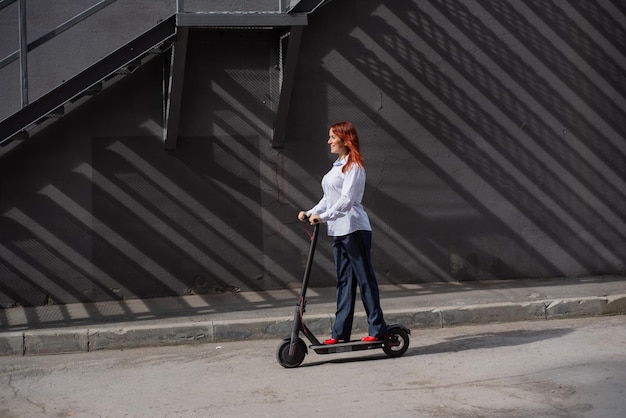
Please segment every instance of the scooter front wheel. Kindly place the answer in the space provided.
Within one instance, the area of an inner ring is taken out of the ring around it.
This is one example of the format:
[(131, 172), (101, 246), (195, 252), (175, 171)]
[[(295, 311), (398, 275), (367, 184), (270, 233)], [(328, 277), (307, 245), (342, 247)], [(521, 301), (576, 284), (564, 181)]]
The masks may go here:
[(305, 356), (307, 352), (307, 348), (305, 343), (302, 339), (298, 338), (295, 349), (294, 355), (290, 357), (290, 347), (291, 345), (290, 340), (286, 340), (282, 341), (277, 350), (276, 355), (277, 360), (280, 365), (286, 368), (294, 368), (299, 366), (304, 360)]
[(409, 337), (408, 333), (404, 330), (400, 328), (396, 328), (391, 330), (387, 336), (383, 345), (383, 350), (388, 357), (399, 357), (403, 355), (407, 350), (409, 346)]

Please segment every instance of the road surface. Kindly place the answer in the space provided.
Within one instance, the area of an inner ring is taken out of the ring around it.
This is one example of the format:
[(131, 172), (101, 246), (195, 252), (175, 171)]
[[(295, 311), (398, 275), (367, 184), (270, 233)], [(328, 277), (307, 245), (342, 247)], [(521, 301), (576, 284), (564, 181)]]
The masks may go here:
[(626, 410), (626, 316), (514, 323), (413, 331), (410, 348), (402, 358), (389, 359), (380, 351), (321, 356), (310, 352), (300, 368), (284, 369), (274, 360), (278, 341), (268, 340), (96, 352), (66, 355), (18, 357), (0, 357), (0, 417), (294, 417), (332, 416), (337, 417), (565, 417), (623, 418)]

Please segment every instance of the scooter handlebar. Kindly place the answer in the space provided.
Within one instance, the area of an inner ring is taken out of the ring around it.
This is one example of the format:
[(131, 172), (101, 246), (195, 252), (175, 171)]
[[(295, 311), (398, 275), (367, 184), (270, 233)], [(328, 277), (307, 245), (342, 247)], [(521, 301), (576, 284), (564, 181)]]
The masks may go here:
[[(307, 214), (305, 214), (303, 220), (302, 218), (302, 222), (309, 223), (310, 223), (310, 218), (311, 216)], [(318, 224), (322, 222), (317, 221), (319, 222), (315, 222), (315, 224)]]

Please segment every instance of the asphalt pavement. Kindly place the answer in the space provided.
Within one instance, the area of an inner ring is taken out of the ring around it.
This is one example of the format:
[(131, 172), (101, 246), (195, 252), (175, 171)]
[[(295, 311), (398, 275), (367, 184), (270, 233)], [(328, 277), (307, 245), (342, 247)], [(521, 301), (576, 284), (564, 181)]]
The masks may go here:
[[(227, 293), (173, 297), (30, 307), (15, 307), (0, 310), (0, 355), (30, 355), (81, 352), (109, 349), (122, 349), (155, 346), (244, 340), (280, 338), (290, 333), (300, 288), (274, 291)], [(424, 328), (525, 321), (536, 321), (578, 317), (626, 314), (626, 276), (594, 276), (575, 278), (482, 281), (474, 282), (444, 282), (416, 284), (387, 284), (380, 286), (381, 302), (387, 323), (400, 323), (412, 329), (412, 339)], [(308, 290), (305, 318), (307, 325), (320, 340), (330, 335), (335, 306), (334, 288), (312, 288)], [(355, 338), (366, 334), (367, 326), (361, 302), (357, 301), (353, 334)]]

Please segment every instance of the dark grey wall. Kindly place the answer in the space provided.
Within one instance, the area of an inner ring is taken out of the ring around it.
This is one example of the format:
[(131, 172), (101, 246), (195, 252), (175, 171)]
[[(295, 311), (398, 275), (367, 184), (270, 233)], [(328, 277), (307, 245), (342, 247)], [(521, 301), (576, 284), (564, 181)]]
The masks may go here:
[(324, 156), (325, 126), (333, 120), (350, 119), (359, 126), (368, 163), (368, 188), (365, 202), (375, 222), (377, 267), (380, 275), (391, 281), (408, 281), (575, 275), (623, 272), (626, 255), (625, 237), (626, 155), (624, 104), (624, 16), (612, 2), (514, 2), (491, 0), (452, 2), (434, 0), (429, 2), (338, 2), (323, 9), (313, 17), (303, 46), (286, 154), (300, 159), (304, 150), (315, 154), (303, 163), (305, 171), (317, 179), (325, 170), (317, 164)]
[[(380, 283), (402, 283), (626, 273), (626, 171), (624, 55), (626, 43), (624, 11), (613, 1), (509, 2), (500, 0), (384, 2), (336, 0), (316, 11), (305, 30), (284, 149), (270, 147), (277, 101), (276, 32), (192, 30), (187, 60), (180, 137), (177, 149), (165, 152), (161, 144), (163, 57), (156, 59), (28, 141), (0, 153), (0, 305), (57, 303), (224, 291), (298, 287), (308, 246), (306, 231), (295, 219), (298, 210), (311, 207), (320, 198), (320, 179), (333, 161), (326, 144), (329, 123), (349, 119), (359, 128), (368, 176), (365, 204), (374, 226), (373, 256)], [(323, 236), (316, 256), (314, 286), (331, 286), (334, 282), (329, 240)]]

